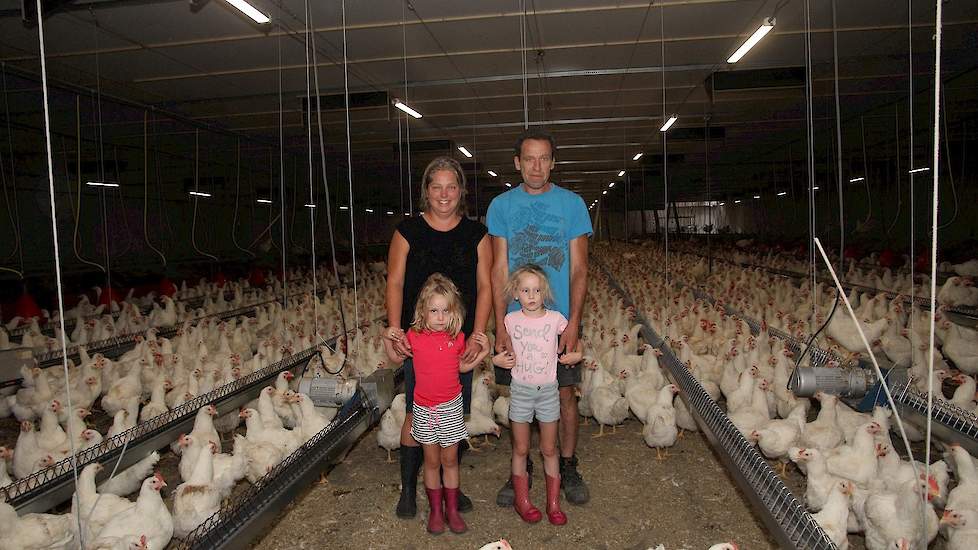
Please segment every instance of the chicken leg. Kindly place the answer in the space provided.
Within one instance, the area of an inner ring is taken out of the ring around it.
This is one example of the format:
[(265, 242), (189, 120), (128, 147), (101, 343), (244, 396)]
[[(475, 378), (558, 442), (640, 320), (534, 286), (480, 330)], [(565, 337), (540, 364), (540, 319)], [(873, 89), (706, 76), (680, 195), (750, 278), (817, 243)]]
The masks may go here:
[(390, 464), (394, 463), (395, 462), (392, 458), (392, 454), (390, 450), (388, 448), (387, 453), (388, 457), (387, 458), (387, 463)]
[(469, 449), (470, 451), (475, 452), (482, 452), (482, 448), (476, 445), (476, 440), (471, 437), (468, 438)]
[(589, 424), (589, 417), (585, 416), (583, 418), (583, 422), (579, 423), (579, 426), (588, 426)]
[(656, 447), (656, 460), (661, 461), (662, 461), (666, 460), (669, 456), (668, 451), (662, 451), (660, 448)]
[(599, 423), (600, 428), (598, 434), (592, 434), (592, 438), (595, 438), (602, 437), (606, 435), (603, 430), (604, 426), (604, 425)]
[(679, 429), (677, 436), (677, 439), (684, 439), (685, 430), (683, 429)]

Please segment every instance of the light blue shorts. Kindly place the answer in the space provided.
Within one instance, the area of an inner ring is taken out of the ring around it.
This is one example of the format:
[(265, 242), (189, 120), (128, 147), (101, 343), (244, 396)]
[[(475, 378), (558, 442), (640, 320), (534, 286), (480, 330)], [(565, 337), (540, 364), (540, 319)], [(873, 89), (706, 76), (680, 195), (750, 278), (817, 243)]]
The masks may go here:
[(535, 419), (541, 422), (557, 422), (560, 417), (560, 408), (558, 384), (556, 381), (546, 385), (527, 385), (513, 380), (510, 386), (511, 399), (510, 403), (509, 416), (510, 421), (525, 423), (531, 423)]

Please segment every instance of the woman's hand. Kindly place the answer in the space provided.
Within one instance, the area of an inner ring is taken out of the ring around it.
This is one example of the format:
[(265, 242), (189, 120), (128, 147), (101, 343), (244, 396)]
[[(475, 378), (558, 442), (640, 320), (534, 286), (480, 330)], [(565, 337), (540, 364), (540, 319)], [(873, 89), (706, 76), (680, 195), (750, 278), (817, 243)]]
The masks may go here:
[(410, 345), (403, 330), (396, 327), (388, 327), (385, 331), (383, 337), (391, 343), (393, 351), (400, 357), (411, 357), (412, 354)]
[(506, 369), (513, 369), (516, 365), (516, 357), (512, 352), (504, 351), (493, 357), (492, 362), (495, 366)]

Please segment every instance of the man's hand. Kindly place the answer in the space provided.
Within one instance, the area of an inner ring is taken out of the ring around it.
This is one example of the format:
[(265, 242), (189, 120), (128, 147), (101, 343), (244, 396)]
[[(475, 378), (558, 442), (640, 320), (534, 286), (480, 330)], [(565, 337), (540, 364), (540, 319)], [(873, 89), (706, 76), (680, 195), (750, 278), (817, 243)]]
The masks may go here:
[(401, 357), (411, 357), (412, 353), (410, 345), (403, 330), (395, 327), (388, 327), (384, 333), (384, 338), (391, 342), (394, 352)]
[(504, 330), (499, 330), (497, 329), (495, 339), (495, 350), (497, 354), (506, 351), (512, 352), (513, 350), (512, 342), (509, 334)]
[(474, 332), (466, 339), (465, 346), (465, 351), (460, 358), (460, 363), (465, 364), (473, 362), (478, 356), (481, 351), (488, 348), (488, 340), (484, 333), (478, 333)]
[(567, 325), (564, 331), (560, 336), (558, 341), (557, 352), (558, 355), (562, 355), (566, 352), (574, 351), (577, 349), (579, 338), (579, 325), (572, 323)]

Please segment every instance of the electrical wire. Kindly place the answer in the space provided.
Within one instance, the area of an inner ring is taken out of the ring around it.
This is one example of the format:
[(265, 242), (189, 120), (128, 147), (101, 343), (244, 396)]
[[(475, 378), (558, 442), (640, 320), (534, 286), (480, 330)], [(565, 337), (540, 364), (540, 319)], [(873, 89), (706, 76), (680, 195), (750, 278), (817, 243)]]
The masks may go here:
[(951, 189), (954, 202), (954, 209), (950, 220), (938, 226), (938, 229), (943, 229), (951, 225), (957, 218), (959, 208), (958, 197), (952, 171), (949, 140), (950, 136), (947, 123), (947, 103), (944, 90), (942, 87), (941, 94), (942, 99), (941, 106), (944, 111), (943, 123), (944, 127), (944, 136), (945, 158), (948, 167), (947, 174)]
[[(217, 257), (208, 253), (201, 251), (197, 244), (196, 235), (196, 231), (198, 212), (199, 195), (195, 194), (193, 201), (193, 215), (191, 233), (191, 242), (194, 249), (198, 254), (208, 257), (217, 262), (219, 261)], [(194, 136), (195, 136), (194, 163), (194, 168), (193, 172), (195, 192), (199, 192), (199, 169), (198, 165), (199, 161), (199, 129), (195, 129)]]
[(107, 272), (105, 267), (93, 261), (90, 261), (82, 257), (78, 249), (78, 233), (81, 214), (82, 169), (81, 158), (81, 148), (82, 140), (81, 136), (80, 111), (80, 96), (76, 96), (76, 137), (77, 141), (76, 154), (77, 179), (76, 181), (75, 220), (73, 236), (73, 250), (77, 259), (83, 263), (99, 268), (103, 272)]
[[(356, 252), (354, 220), (354, 205), (351, 138), (349, 107), (350, 96), (348, 70), (346, 8), (346, 0), (341, 0), (342, 16), (343, 56), (346, 133), (348, 185), (350, 202), (349, 208), (352, 262), (352, 266), (354, 301), (354, 312), (355, 326), (360, 327), (359, 319)], [(356, 345), (360, 345), (359, 338)]]
[(6, 174), (3, 164), (2, 155), (0, 155), (0, 179), (2, 177), (3, 191), (14, 234), (14, 249), (4, 261), (10, 261), (14, 256), (19, 255), (20, 270), (18, 271), (8, 268), (0, 268), (5, 271), (15, 272), (22, 280), (24, 269), (19, 210), (19, 204), (17, 198), (17, 194), (15, 160), (13, 150), (13, 145), (6, 76), (6, 62), (0, 62), (0, 73), (2, 73), (2, 80), (4, 103), (6, 130), (11, 170), (11, 179), (14, 200), (12, 206), (7, 193), (7, 185)]
[[(148, 140), (148, 111), (144, 111), (144, 166), (144, 186), (143, 227), (144, 239), (149, 247), (160, 256), (164, 269), (167, 265), (167, 261), (163, 252), (153, 246), (148, 237), (148, 161), (149, 157)], [(236, 227), (236, 217), (235, 219), (234, 227)]]
[(236, 154), (235, 201), (233, 217), (232, 232), (231, 230), (232, 241), (235, 247), (249, 255), (253, 259), (257, 258), (255, 254), (249, 250), (242, 248), (236, 238), (238, 223), (238, 218), (240, 194), (240, 170), (241, 150), (240, 137), (236, 141)]

